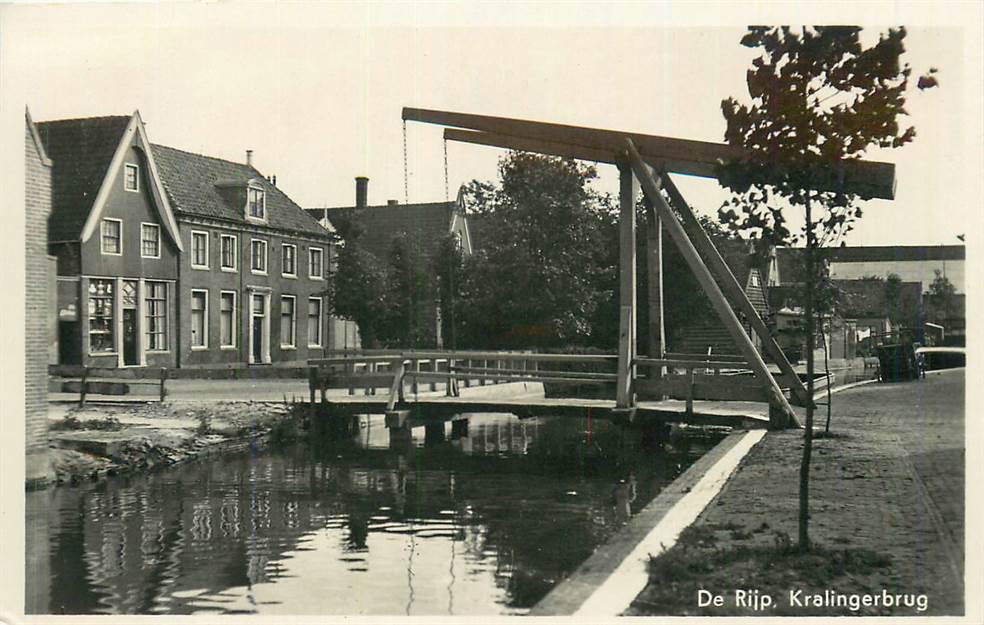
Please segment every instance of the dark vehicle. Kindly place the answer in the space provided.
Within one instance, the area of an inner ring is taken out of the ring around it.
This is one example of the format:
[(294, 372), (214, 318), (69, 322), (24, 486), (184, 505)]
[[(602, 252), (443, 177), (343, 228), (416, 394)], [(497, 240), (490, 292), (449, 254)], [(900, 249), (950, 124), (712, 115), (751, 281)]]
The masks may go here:
[(884, 382), (891, 381), (900, 381), (918, 379), (923, 373), (921, 358), (916, 354), (918, 344), (908, 343), (896, 343), (879, 345), (876, 350), (879, 361), (879, 379)]
[(921, 347), (916, 350), (917, 356), (923, 358), (925, 370), (935, 370), (966, 367), (966, 352), (965, 348), (959, 347)]

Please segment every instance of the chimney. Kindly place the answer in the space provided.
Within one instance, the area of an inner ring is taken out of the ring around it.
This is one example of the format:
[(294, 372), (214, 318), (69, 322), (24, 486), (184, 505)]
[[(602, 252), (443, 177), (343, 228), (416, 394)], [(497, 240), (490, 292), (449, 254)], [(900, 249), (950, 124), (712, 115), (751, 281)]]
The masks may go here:
[(277, 183), (277, 179), (276, 175), (272, 175), (268, 177), (268, 180), (272, 186), (276, 187)]
[(395, 199), (389, 199), (387, 202), (387, 204), (391, 206), (398, 205), (399, 203), (399, 201)]
[(246, 153), (246, 165), (248, 166), (252, 166), (252, 160), (253, 150), (247, 148)]
[(368, 177), (359, 176), (355, 178), (356, 184), (356, 208), (365, 208), (367, 205)]

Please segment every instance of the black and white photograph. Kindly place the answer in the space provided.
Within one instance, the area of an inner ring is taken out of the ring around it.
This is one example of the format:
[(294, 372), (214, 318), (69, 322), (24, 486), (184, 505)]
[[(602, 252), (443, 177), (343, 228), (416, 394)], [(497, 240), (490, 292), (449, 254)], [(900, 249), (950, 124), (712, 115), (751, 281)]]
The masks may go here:
[(279, 2), (0, 3), (4, 299), (0, 394), (3, 407), (1, 623), (132, 622), (143, 615), (184, 622), (326, 623), (346, 620), (480, 622), (550, 617), (589, 623), (643, 618), (903, 617), (914, 622), (980, 623), (984, 617), (980, 493), (984, 455), (973, 378), (978, 241), (984, 240), (984, 6), (976, 2), (738, 3)]

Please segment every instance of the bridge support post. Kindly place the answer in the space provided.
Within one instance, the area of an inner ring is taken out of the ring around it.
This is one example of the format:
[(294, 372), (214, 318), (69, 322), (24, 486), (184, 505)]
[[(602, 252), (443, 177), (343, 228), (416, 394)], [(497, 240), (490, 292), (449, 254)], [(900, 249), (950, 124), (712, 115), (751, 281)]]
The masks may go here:
[(634, 389), (636, 346), (636, 241), (635, 200), (639, 187), (631, 167), (627, 164), (619, 165), (620, 183), (619, 245), (620, 255), (619, 269), (620, 275), (619, 289), (620, 311), (620, 320), (616, 390), (616, 408), (625, 410), (635, 406)]

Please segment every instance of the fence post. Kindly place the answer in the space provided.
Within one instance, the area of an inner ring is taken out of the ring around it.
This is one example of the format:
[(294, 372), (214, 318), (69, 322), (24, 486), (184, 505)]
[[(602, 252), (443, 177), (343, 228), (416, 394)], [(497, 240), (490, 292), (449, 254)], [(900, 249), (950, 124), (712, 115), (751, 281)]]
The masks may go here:
[(355, 388), (353, 379), (355, 374), (355, 364), (354, 360), (353, 362), (344, 364), (345, 371), (348, 377), (349, 381), (348, 393), (350, 396), (355, 395)]
[[(467, 372), (465, 375), (464, 382), (465, 388), (471, 388), (471, 373)], [(465, 362), (465, 368), (472, 368), (472, 359), (467, 359), (463, 362)]]
[(309, 369), (309, 402), (313, 411), (316, 399), (317, 376), (318, 368), (312, 365)]
[(166, 392), (165, 387), (165, 383), (167, 379), (168, 375), (168, 370), (166, 367), (162, 367), (160, 373), (160, 400), (162, 403), (165, 399)]
[[(438, 360), (436, 357), (430, 360), (431, 364), (431, 370), (433, 374), (439, 372)], [(437, 388), (437, 380), (436, 376), (432, 376), (429, 387), (431, 392), (436, 392)]]
[(84, 407), (85, 403), (86, 395), (86, 390), (88, 374), (88, 366), (83, 366), (81, 379), (80, 386), (80, 393), (79, 408)]
[[(411, 361), (412, 370), (415, 374), (419, 374), (421, 371), (421, 360), (414, 357)], [(414, 375), (411, 388), (413, 394), (415, 395), (419, 394), (419, 380), (418, 376)]]
[(694, 388), (695, 380), (694, 368), (692, 366), (688, 366), (686, 370), (687, 372), (686, 377), (687, 383), (686, 412), (688, 416), (692, 416), (693, 414)]

